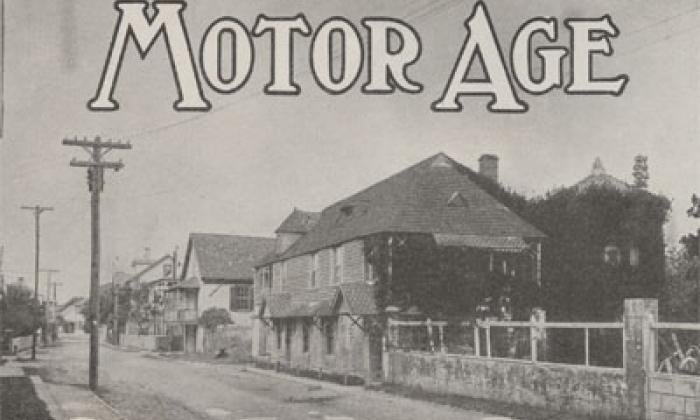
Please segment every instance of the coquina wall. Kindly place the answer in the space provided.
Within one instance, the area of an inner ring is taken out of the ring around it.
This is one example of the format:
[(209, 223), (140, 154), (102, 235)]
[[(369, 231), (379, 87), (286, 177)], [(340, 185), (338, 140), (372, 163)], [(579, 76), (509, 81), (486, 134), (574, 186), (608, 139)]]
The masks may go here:
[(585, 367), (567, 365), (544, 364), (502, 359), (484, 359), (466, 356), (447, 355), (411, 352), (390, 352), (388, 359), (388, 380), (392, 383), (405, 385), (441, 394), (452, 394), (545, 408), (554, 411), (575, 412), (590, 415), (595, 418), (623, 418), (636, 419), (639, 414), (638, 408), (630, 405), (624, 369)]
[[(658, 303), (652, 299), (627, 299), (625, 303), (625, 312), (623, 320), (623, 368), (607, 368), (591, 366), (549, 363), (536, 361), (495, 358), (477, 356), (392, 350), (385, 353), (385, 380), (391, 383), (417, 388), (430, 392), (488, 399), (570, 413), (582, 414), (597, 419), (653, 420), (660, 419), (700, 419), (688, 414), (697, 407), (694, 395), (700, 396), (700, 378), (692, 387), (677, 377), (654, 380), (655, 350), (657, 344), (650, 326), (658, 318)], [(652, 407), (658, 407), (660, 414), (654, 414)]]

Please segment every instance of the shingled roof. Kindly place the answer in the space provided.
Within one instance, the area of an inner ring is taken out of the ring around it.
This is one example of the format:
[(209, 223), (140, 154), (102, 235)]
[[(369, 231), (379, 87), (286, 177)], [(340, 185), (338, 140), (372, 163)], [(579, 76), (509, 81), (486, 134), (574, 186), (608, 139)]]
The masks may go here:
[(319, 220), (320, 214), (319, 212), (309, 212), (294, 208), (292, 212), (282, 223), (274, 233), (291, 233), (304, 234), (308, 232), (315, 224)]
[(374, 296), (374, 286), (363, 282), (347, 283), (336, 286), (328, 286), (316, 289), (306, 289), (297, 291), (293, 294), (287, 293), (279, 293), (269, 296), (267, 314), (262, 313), (259, 315), (271, 318), (291, 318), (332, 316), (337, 313), (339, 299), (342, 298), (346, 302), (347, 314), (354, 315), (377, 315), (378, 311)]
[(273, 250), (275, 246), (275, 238), (267, 238), (233, 235), (190, 233), (183, 271), (183, 276), (186, 275), (192, 252), (196, 254), (202, 281), (241, 280), (252, 280), (254, 263)]
[(318, 221), (308, 233), (302, 237), (284, 253), (274, 259), (282, 260), (373, 234), (387, 232), (470, 235), (488, 237), (540, 238), (546, 236), (477, 185), (476, 179), (480, 176), (443, 153), (439, 153), (412, 166), (372, 186), (330, 206), (323, 210)]

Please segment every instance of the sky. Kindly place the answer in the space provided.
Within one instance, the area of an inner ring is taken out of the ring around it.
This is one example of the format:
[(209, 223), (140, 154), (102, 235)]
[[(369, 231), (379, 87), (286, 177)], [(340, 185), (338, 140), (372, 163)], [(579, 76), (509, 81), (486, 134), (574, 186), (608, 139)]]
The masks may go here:
[(5, 0), (5, 125), (0, 147), (0, 243), (5, 247), (3, 269), (9, 281), (21, 276), (33, 280), (33, 215), (19, 208), (24, 205), (54, 206), (55, 210), (41, 215), (41, 268), (57, 269), (59, 302), (88, 293), (90, 260), (90, 203), (84, 170), (68, 166), (72, 157), (86, 158), (82, 149), (60, 145), (64, 137), (96, 136), (132, 142), (133, 150), (112, 152), (108, 157), (125, 161), (125, 170), (107, 174), (102, 201), (102, 282), (110, 281), (112, 270), (131, 271), (130, 262), (148, 247), (156, 258), (178, 247), (182, 256), (190, 231), (270, 236), (293, 207), (316, 211), (440, 151), (475, 169), (482, 153), (499, 155), (501, 182), (529, 196), (574, 183), (586, 176), (599, 155), (609, 173), (630, 182), (634, 155), (649, 156), (650, 190), (670, 197), (674, 208), (666, 230), (669, 246), (700, 225), (685, 215), (692, 192), (699, 192), (698, 148), (700, 0), (537, 1), (506, 0), (486, 3), (503, 49), (507, 52), (517, 27), (534, 16), (560, 17), (558, 45), (568, 45), (570, 35), (561, 22), (565, 17), (599, 17), (608, 13), (622, 34), (612, 41), (614, 55), (595, 59), (595, 73), (605, 77), (628, 73), (630, 81), (622, 96), (567, 96), (559, 89), (538, 97), (517, 91), (530, 108), (524, 115), (489, 114), (486, 97), (465, 99), (460, 113), (434, 113), (429, 107), (442, 93), (466, 35), (464, 21), (475, 4), (470, 0), (313, 1), (307, 0), (210, 0), (190, 3), (184, 14), (195, 55), (208, 24), (223, 16), (233, 16), (251, 28), (257, 15), (292, 16), (303, 11), (313, 29), (330, 16), (345, 16), (367, 37), (358, 22), (364, 16), (389, 16), (408, 21), (420, 35), (424, 53), (408, 74), (426, 87), (422, 94), (362, 95), (359, 88), (367, 76), (365, 68), (358, 83), (345, 95), (329, 95), (317, 86), (309, 70), (309, 39), (295, 38), (295, 78), (303, 90), (298, 97), (266, 96), (261, 92), (270, 75), (270, 40), (256, 37), (253, 75), (242, 90), (228, 96), (203, 87), (214, 108), (208, 113), (177, 113), (171, 108), (177, 93), (162, 39), (142, 61), (131, 44), (126, 54), (115, 94), (122, 107), (118, 112), (90, 113), (85, 104), (95, 94), (117, 17), (111, 1), (79, 0)]

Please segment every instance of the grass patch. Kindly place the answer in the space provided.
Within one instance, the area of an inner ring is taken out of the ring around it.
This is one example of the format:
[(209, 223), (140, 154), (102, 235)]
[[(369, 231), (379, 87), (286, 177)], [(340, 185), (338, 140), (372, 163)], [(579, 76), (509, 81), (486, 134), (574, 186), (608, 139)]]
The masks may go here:
[(31, 380), (27, 377), (8, 377), (6, 378), (0, 378), (0, 417), (5, 419), (22, 420), (53, 420), (48, 411), (45, 403), (38, 398)]

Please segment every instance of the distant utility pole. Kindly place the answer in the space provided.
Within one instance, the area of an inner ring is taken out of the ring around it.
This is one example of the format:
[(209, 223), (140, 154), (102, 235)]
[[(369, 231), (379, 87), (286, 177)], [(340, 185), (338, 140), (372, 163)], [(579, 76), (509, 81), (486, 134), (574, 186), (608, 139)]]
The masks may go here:
[(111, 337), (113, 345), (119, 345), (119, 331), (118, 308), (118, 304), (119, 296), (115, 276), (115, 260), (112, 263), (112, 280), (113, 314), (112, 333)]
[[(54, 211), (53, 207), (44, 207), (38, 205), (34, 206), (22, 206), (20, 209), (33, 211), (35, 219), (35, 279), (34, 298), (37, 309), (39, 305), (38, 293), (39, 285), (39, 266), (40, 244), (40, 217), (43, 212), (48, 211)], [(36, 348), (37, 336), (36, 331), (33, 332), (32, 349), (32, 360), (36, 360)]]
[(44, 345), (48, 345), (48, 333), (49, 327), (54, 318), (53, 309), (53, 305), (51, 297), (52, 274), (61, 272), (60, 270), (52, 269), (42, 269), (39, 271), (47, 274), (46, 291), (46, 295), (44, 309), (44, 314), (45, 328), (42, 329), (42, 341)]
[(62, 143), (66, 146), (75, 146), (83, 148), (89, 155), (90, 159), (86, 161), (71, 159), (70, 166), (87, 168), (88, 185), (91, 196), (91, 271), (90, 294), (90, 346), (89, 369), (89, 386), (91, 390), (96, 391), (98, 384), (98, 361), (99, 339), (98, 335), (99, 299), (100, 243), (100, 223), (99, 214), (100, 194), (104, 186), (104, 169), (110, 169), (118, 171), (124, 167), (122, 162), (110, 162), (102, 160), (106, 154), (115, 149), (132, 149), (131, 144), (111, 141), (104, 141), (99, 137), (89, 141), (86, 137), (81, 141), (76, 138), (72, 139), (64, 139)]

